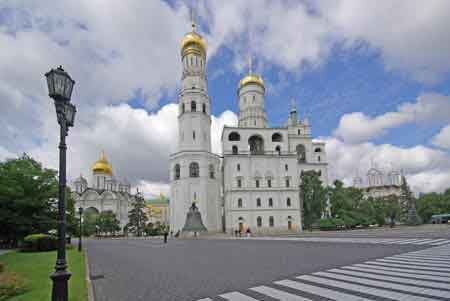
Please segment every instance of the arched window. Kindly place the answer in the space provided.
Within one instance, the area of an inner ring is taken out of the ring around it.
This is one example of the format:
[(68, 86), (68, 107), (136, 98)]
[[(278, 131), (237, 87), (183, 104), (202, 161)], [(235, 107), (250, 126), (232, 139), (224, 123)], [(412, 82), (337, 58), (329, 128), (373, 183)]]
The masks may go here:
[(288, 164), (285, 164), (285, 171), (288, 171)]
[(301, 135), (301, 131), (302, 130), (298, 129), (298, 135)]
[(274, 227), (274, 218), (275, 217), (271, 216), (269, 218), (269, 225), (270, 227)]
[(303, 163), (306, 162), (306, 150), (304, 145), (300, 144), (296, 146), (297, 158), (297, 159), (299, 163)]
[(199, 177), (199, 164), (196, 162), (192, 162), (191, 164), (190, 162), (189, 169), (189, 173), (190, 177)]
[(185, 105), (186, 104), (182, 103), (182, 113), (185, 113)]
[(321, 152), (321, 148), (315, 148), (315, 151), (316, 153), (320, 153)]
[(272, 136), (272, 141), (275, 142), (281, 142), (282, 140), (282, 135), (279, 133), (274, 133)]
[(259, 216), (257, 218), (257, 227), (262, 227), (262, 218), (263, 217)]
[(238, 208), (242, 208), (243, 205), (242, 200), (243, 199), (239, 198), (237, 204)]
[(235, 132), (231, 132), (228, 137), (229, 141), (240, 141), (240, 137), (239, 133)]
[(318, 162), (321, 162), (321, 158), (322, 157), (318, 156)]
[(260, 187), (260, 183), (258, 178), (257, 180), (256, 178), (255, 183), (256, 188), (259, 188)]
[(290, 182), (289, 178), (287, 178), (285, 179), (286, 187), (290, 187)]
[(206, 113), (206, 104), (202, 104), (202, 112), (205, 113)]
[(215, 177), (215, 173), (214, 166), (215, 165), (211, 164), (209, 166), (209, 177), (212, 179), (216, 178)]
[(233, 147), (232, 145), (232, 153), (233, 155), (237, 155), (238, 153), (238, 148), (235, 144)]
[(291, 199), (289, 197), (286, 199), (286, 203), (287, 207), (291, 207)]
[(240, 164), (237, 164), (237, 171), (240, 171)]
[(264, 154), (264, 142), (261, 136), (255, 135), (254, 135), (249, 138), (248, 142), (250, 146), (250, 150), (251, 154)]
[(174, 179), (176, 180), (180, 179), (180, 165), (178, 164), (176, 164), (174, 168)]
[(257, 198), (256, 203), (257, 207), (261, 207), (261, 199), (259, 198)]
[(267, 185), (269, 188), (272, 187), (271, 181), (270, 177), (268, 180), (267, 178)]
[(275, 150), (278, 154), (279, 156), (281, 153), (281, 147), (280, 146), (276, 146)]
[(273, 199), (271, 198), (269, 198), (268, 202), (268, 206), (271, 207), (273, 207)]
[(241, 178), (238, 178), (237, 181), (237, 185), (240, 189), (242, 186), (242, 182)]
[(197, 102), (193, 101), (191, 103), (191, 112), (195, 112), (196, 110), (196, 103)]

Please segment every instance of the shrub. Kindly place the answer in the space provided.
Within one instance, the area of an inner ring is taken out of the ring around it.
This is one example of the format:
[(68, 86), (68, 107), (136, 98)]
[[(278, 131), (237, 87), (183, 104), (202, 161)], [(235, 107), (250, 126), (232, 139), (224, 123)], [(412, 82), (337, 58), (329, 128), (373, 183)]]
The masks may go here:
[(51, 235), (45, 234), (33, 234), (25, 237), (22, 249), (22, 251), (29, 252), (36, 252), (49, 251), (56, 250), (58, 245), (58, 241), (57, 237)]
[(329, 230), (336, 230), (337, 228), (336, 224), (334, 219), (330, 218), (325, 218), (320, 220), (319, 221), (319, 226), (320, 230), (326, 231)]
[(6, 300), (12, 297), (22, 293), (25, 292), (25, 285), (24, 281), (18, 274), (9, 272), (4, 272), (0, 274), (0, 301)]

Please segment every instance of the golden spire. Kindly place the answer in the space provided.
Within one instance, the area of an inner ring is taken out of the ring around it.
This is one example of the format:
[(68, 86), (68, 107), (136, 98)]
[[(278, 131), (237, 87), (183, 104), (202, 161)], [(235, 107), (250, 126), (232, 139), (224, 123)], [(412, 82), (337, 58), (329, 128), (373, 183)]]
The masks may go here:
[(187, 54), (191, 53), (195, 53), (199, 54), (203, 56), (206, 56), (206, 51), (207, 47), (206, 43), (202, 37), (201, 35), (200, 35), (196, 32), (195, 13), (194, 9), (191, 9), (191, 21), (192, 31), (186, 34), (183, 39), (181, 45), (181, 53), (182, 57)]
[(264, 82), (261, 76), (253, 73), (252, 62), (252, 56), (250, 55), (248, 59), (248, 75), (247, 75), (242, 79), (241, 79), (239, 84), (239, 88), (241, 88), (245, 85), (251, 83), (257, 84), (265, 88), (264, 86)]
[(99, 160), (97, 160), (94, 164), (92, 168), (92, 171), (95, 173), (105, 173), (109, 175), (112, 175), (112, 167), (108, 161), (106, 157), (105, 153), (102, 149)]

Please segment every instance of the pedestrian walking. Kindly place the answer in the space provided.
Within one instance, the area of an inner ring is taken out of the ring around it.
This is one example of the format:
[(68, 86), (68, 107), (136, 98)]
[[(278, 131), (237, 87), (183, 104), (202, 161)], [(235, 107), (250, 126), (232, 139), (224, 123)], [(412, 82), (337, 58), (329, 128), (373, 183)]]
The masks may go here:
[(167, 243), (167, 238), (169, 233), (166, 231), (165, 231), (163, 235), (164, 235), (164, 243)]

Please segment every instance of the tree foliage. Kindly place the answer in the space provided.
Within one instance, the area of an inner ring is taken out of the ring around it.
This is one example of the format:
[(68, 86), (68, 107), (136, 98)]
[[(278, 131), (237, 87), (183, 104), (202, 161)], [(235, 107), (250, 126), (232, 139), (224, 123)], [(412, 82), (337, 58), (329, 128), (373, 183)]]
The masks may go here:
[(319, 174), (316, 171), (312, 170), (310, 171), (306, 171), (301, 173), (300, 195), (301, 203), (302, 201), (303, 220), (305, 228), (311, 229), (313, 224), (320, 219), (323, 214), (326, 207), (326, 191), (322, 184)]
[(423, 222), (430, 222), (431, 216), (437, 214), (446, 214), (450, 213), (450, 187), (445, 192), (441, 193), (437, 193), (433, 192), (431, 193), (427, 193), (420, 195), (416, 203), (417, 211)]
[[(17, 241), (29, 234), (38, 233), (46, 233), (52, 229), (56, 229), (58, 185), (57, 171), (43, 167), (43, 165), (24, 153), (21, 157), (0, 162), (0, 236), (8, 240), (13, 244), (17, 244)], [(66, 219), (70, 220), (74, 211), (73, 206), (69, 198), (66, 206), (69, 213)], [(67, 193), (66, 196), (71, 194)]]
[(120, 231), (120, 221), (116, 218), (116, 214), (111, 211), (107, 210), (109, 211), (104, 211), (99, 214), (96, 219), (95, 223), (98, 227), (100, 234), (104, 233), (105, 234), (110, 234), (115, 235), (115, 232)]
[(146, 205), (144, 199), (142, 195), (138, 193), (136, 196), (131, 209), (128, 214), (129, 222), (127, 225), (127, 231), (134, 233), (137, 236), (142, 236), (143, 232), (145, 231), (146, 225), (148, 218), (144, 210)]

